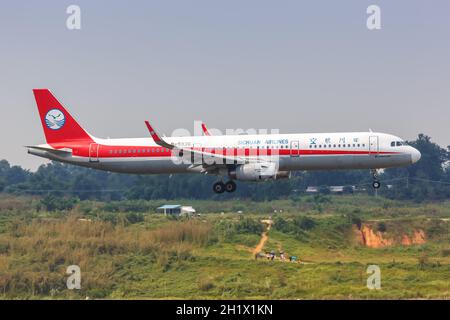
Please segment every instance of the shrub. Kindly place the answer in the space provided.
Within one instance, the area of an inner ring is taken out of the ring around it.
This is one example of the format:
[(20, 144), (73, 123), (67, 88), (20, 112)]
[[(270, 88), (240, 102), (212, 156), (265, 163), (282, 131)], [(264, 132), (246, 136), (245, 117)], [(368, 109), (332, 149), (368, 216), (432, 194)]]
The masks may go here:
[(315, 219), (314, 221), (313, 219), (306, 217), (296, 217), (293, 222), (297, 229), (301, 230), (302, 231), (307, 231), (313, 229), (316, 225)]
[(379, 232), (386, 232), (387, 228), (385, 223), (384, 222), (381, 222), (377, 223), (376, 231), (377, 230)]
[(290, 223), (284, 219), (280, 217), (277, 217), (274, 222), (273, 227), (277, 230), (286, 233), (290, 232), (292, 229), (292, 227)]
[(73, 198), (57, 197), (51, 194), (49, 194), (42, 198), (38, 206), (43, 206), (47, 211), (66, 210), (71, 210), (75, 205), (78, 201), (78, 199), (77, 198)]
[(259, 234), (263, 232), (264, 230), (262, 223), (254, 219), (248, 217), (242, 218), (239, 221), (236, 225), (236, 231), (239, 233), (250, 233)]

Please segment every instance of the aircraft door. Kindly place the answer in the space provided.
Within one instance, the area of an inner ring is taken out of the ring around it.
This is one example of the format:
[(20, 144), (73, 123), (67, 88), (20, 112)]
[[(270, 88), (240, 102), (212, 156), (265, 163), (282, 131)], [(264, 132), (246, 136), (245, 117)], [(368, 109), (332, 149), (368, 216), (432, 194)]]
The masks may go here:
[(379, 137), (377, 136), (369, 136), (369, 154), (373, 154), (377, 155), (379, 152)]
[(293, 157), (298, 157), (299, 155), (299, 141), (291, 141), (290, 150), (290, 156)]
[(89, 162), (99, 162), (98, 154), (99, 150), (99, 144), (95, 143), (91, 143), (89, 147)]

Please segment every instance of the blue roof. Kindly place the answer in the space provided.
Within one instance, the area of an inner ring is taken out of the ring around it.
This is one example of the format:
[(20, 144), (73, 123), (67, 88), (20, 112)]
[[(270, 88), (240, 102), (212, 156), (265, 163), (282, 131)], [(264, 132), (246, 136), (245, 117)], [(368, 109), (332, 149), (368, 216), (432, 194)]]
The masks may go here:
[(157, 208), (158, 209), (174, 209), (179, 208), (182, 206), (180, 205), (164, 205)]

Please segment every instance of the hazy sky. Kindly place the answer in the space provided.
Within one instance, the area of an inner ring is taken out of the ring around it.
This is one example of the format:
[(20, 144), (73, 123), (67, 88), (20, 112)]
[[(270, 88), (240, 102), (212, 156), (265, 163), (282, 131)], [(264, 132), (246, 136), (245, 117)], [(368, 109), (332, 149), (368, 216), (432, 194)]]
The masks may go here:
[[(33, 169), (45, 161), (27, 154), (23, 145), (45, 143), (31, 88), (49, 87), (88, 132), (98, 137), (143, 137), (149, 135), (143, 121), (148, 118), (160, 131), (169, 135), (175, 128), (186, 128), (193, 132), (193, 120), (204, 120), (211, 128), (280, 128), (280, 133), (377, 130), (412, 139), (421, 131), (443, 146), (450, 145), (450, 1), (377, 1), (260, 1), (209, 0), (199, 1), (8, 1), (0, 0), (0, 158)], [(366, 7), (374, 3), (381, 7), (382, 30), (369, 31), (366, 26)], [(66, 9), (71, 3), (81, 6), (81, 30), (71, 31), (66, 28)]]

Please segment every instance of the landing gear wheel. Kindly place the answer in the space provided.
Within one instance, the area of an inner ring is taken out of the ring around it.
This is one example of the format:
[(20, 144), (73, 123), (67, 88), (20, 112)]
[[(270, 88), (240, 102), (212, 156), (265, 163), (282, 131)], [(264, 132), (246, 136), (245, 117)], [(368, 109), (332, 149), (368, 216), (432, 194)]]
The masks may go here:
[(222, 182), (221, 181), (214, 183), (213, 188), (213, 190), (214, 192), (219, 194), (224, 192), (225, 190), (225, 184)]
[(236, 189), (236, 183), (233, 181), (232, 180), (228, 181), (225, 185), (225, 190), (230, 193), (235, 191)]
[(372, 185), (374, 189), (379, 189), (381, 185), (382, 184), (378, 181), (373, 181), (373, 184)]

